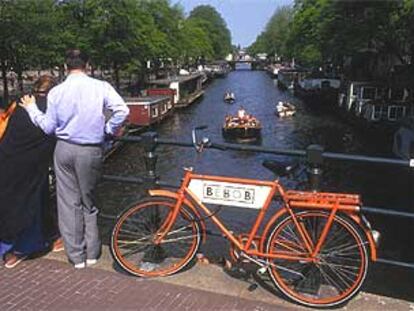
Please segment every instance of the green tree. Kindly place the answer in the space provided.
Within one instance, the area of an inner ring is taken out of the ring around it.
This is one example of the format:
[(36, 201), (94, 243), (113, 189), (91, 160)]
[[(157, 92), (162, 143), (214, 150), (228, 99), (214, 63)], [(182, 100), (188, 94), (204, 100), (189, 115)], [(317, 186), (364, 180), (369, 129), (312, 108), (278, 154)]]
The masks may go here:
[(265, 52), (271, 55), (288, 56), (288, 38), (289, 38), (293, 12), (291, 6), (283, 6), (278, 8), (277, 8), (269, 21), (266, 26), (264, 31), (258, 36), (256, 40), (249, 48), (249, 52), (253, 54)]
[(142, 0), (142, 9), (151, 15), (158, 30), (165, 35), (166, 42), (162, 47), (163, 50), (156, 51), (157, 56), (162, 57), (178, 58), (181, 54), (180, 43), (182, 39), (182, 35), (180, 29), (184, 19), (183, 9), (178, 5), (171, 5), (169, 0)]
[(218, 58), (222, 58), (232, 51), (231, 40), (231, 35), (224, 20), (216, 10), (212, 6), (206, 5), (201, 5), (194, 8), (191, 12), (188, 19), (193, 21), (194, 25), (204, 30), (204, 31), (208, 36), (212, 47), (214, 52), (214, 57)]
[(19, 91), (23, 91), (23, 71), (36, 68), (43, 68), (47, 66), (50, 56), (49, 51), (52, 44), (53, 30), (55, 28), (54, 9), (55, 2), (52, 0), (12, 0), (8, 1), (2, 1), (0, 5), (0, 26), (2, 30), (0, 33), (0, 43), (2, 47), (0, 54), (4, 95), (6, 101), (8, 97), (7, 71), (12, 70), (17, 74)]
[(151, 15), (142, 8), (141, 4), (134, 0), (121, 0), (117, 1), (105, 0), (90, 0), (90, 4), (93, 12), (90, 22), (89, 31), (91, 35), (90, 44), (91, 53), (94, 57), (97, 64), (113, 70), (115, 84), (118, 89), (120, 86), (120, 72), (127, 69), (132, 70), (142, 68), (146, 59), (152, 58), (161, 51), (165, 51), (167, 44), (166, 35), (158, 30)]
[(182, 57), (184, 62), (187, 62), (191, 57), (194, 61), (199, 58), (209, 59), (213, 57), (214, 51), (208, 35), (203, 28), (199, 26), (197, 21), (193, 19), (189, 19), (182, 23), (181, 34), (181, 39)]

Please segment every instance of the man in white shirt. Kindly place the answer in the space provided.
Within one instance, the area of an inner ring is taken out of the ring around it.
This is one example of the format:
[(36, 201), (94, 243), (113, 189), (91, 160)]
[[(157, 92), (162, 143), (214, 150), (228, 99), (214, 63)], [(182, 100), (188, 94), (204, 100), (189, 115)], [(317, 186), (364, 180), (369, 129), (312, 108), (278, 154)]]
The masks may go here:
[[(109, 83), (89, 77), (86, 73), (88, 57), (78, 49), (68, 51), (66, 58), (66, 63), (69, 73), (65, 81), (51, 90), (48, 95), (46, 114), (42, 113), (37, 107), (32, 96), (25, 96), (22, 100), (22, 105), (27, 111), (33, 123), (40, 127), (46, 134), (55, 134), (58, 140), (54, 156), (54, 164), (56, 173), (59, 227), (69, 260), (74, 264), (75, 268), (83, 268), (88, 265), (95, 264), (101, 252), (101, 243), (97, 223), (98, 210), (95, 204), (94, 191), (100, 175), (102, 160), (102, 145), (106, 136), (111, 136), (115, 134), (129, 114), (129, 110), (122, 98)], [(112, 112), (111, 118), (105, 123), (104, 109)]]

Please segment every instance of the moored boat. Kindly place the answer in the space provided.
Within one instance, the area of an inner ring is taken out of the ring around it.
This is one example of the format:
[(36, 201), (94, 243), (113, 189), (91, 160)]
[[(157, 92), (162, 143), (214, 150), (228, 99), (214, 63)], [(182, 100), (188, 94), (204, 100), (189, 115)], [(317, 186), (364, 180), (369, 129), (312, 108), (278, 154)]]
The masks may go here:
[(170, 90), (165, 90), (149, 89), (146, 93), (150, 96), (125, 98), (125, 101), (129, 108), (130, 112), (128, 119), (128, 124), (133, 127), (148, 126), (160, 122), (172, 113), (174, 107), (173, 102), (173, 98), (174, 92)]
[(174, 108), (184, 108), (188, 106), (194, 102), (202, 96), (203, 96), (204, 92), (202, 88), (202, 82), (204, 77), (200, 72), (195, 74), (183, 75), (172, 78), (169, 78), (149, 81), (152, 88), (161, 88), (174, 90)]
[(234, 140), (242, 142), (245, 141), (258, 141), (261, 137), (261, 124), (259, 120), (252, 116), (246, 113), (246, 112), (242, 107), (238, 112), (236, 116), (230, 115), (226, 116), (222, 131), (224, 138), (228, 140)]
[(308, 71), (304, 69), (301, 69), (289, 67), (285, 67), (278, 70), (277, 82), (277, 86), (282, 89), (287, 90), (294, 92), (298, 82), (304, 78), (308, 73)]
[(295, 95), (301, 98), (306, 102), (311, 105), (315, 107), (326, 107), (333, 108), (335, 105), (338, 97), (340, 85), (340, 79), (323, 76), (318, 73), (302, 79), (298, 81), (295, 90)]

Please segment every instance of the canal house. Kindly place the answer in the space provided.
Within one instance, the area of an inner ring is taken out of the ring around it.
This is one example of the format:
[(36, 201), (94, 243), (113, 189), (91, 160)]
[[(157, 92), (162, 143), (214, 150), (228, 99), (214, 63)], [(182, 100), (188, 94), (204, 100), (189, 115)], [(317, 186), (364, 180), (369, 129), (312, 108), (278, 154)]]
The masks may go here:
[(150, 81), (150, 85), (152, 89), (169, 89), (174, 91), (173, 101), (175, 108), (183, 108), (188, 106), (202, 96), (204, 93), (203, 89), (202, 89), (203, 75), (199, 73), (195, 73), (197, 74), (192, 74), (179, 76), (175, 77), (155, 80)]
[(128, 125), (134, 127), (138, 127), (149, 126), (153, 124), (161, 122), (161, 121), (172, 113), (174, 106), (173, 102), (174, 92), (171, 90), (157, 90), (149, 89), (147, 92), (147, 96), (139, 97), (135, 97), (125, 98), (125, 101), (129, 108), (130, 112), (128, 119)]

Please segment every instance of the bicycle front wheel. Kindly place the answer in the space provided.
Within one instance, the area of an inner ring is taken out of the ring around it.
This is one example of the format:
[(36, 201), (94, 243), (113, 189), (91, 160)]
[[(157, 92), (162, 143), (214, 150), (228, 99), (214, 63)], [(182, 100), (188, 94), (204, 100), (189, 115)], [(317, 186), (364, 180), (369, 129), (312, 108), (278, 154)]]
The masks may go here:
[(165, 276), (175, 273), (179, 271), (189, 264), (194, 257), (199, 247), (201, 239), (200, 229), (200, 225), (196, 217), (183, 205), (171, 229), (160, 243), (155, 243), (156, 238), (171, 215), (176, 202), (165, 198), (153, 198), (138, 202), (120, 216), (113, 230), (111, 240), (111, 251), (114, 258), (121, 267), (128, 272), (136, 276), (147, 277)]
[[(272, 281), (281, 292), (294, 301), (300, 304), (312, 307), (329, 307), (338, 306), (348, 301), (358, 292), (366, 277), (368, 269), (368, 259), (367, 242), (360, 228), (349, 218), (343, 215), (336, 215), (329, 231), (315, 262), (286, 259), (271, 259), (269, 271)], [(273, 254), (295, 255), (308, 253), (290, 214), (276, 223), (267, 241), (266, 248), (267, 252)], [(296, 214), (298, 221), (308, 233), (313, 245), (316, 245), (328, 220), (329, 213), (322, 211), (304, 211)]]

